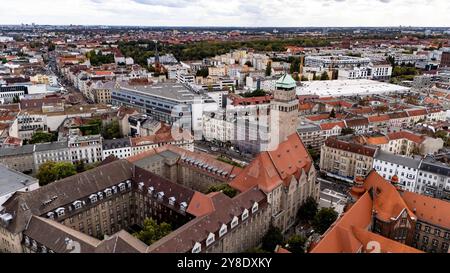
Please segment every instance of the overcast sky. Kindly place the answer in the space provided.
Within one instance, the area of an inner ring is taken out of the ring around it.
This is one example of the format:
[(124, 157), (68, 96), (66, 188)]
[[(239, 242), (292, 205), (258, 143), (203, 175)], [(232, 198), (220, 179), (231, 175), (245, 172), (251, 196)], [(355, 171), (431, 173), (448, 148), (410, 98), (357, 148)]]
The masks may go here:
[(450, 0), (262, 0), (258, 1), (254, 0), (1, 0), (0, 9), (0, 24), (19, 24), (23, 23), (52, 24), (118, 25), (171, 26), (249, 26), (253, 27), (270, 26), (286, 27), (321, 26), (439, 26), (450, 27)]

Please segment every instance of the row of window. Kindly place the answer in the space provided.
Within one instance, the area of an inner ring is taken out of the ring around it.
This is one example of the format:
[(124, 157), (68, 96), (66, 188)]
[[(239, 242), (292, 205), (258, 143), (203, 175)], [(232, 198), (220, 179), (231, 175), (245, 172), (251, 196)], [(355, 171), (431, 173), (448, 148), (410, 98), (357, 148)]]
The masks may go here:
[[(206, 240), (206, 247), (210, 246), (211, 244), (215, 242), (215, 233), (211, 232), (210, 232)], [(228, 229), (228, 228), (227, 224), (222, 224), (221, 228), (219, 230), (219, 238), (223, 236), (227, 233)], [(202, 246), (200, 242), (196, 242), (193, 248), (192, 249), (192, 253), (197, 253), (201, 252), (201, 246)], [(239, 218), (236, 216), (234, 216), (231, 222), (230, 227), (232, 229), (236, 227), (239, 223)], [(241, 221), (243, 221), (247, 220), (249, 216), (249, 212), (246, 208), (241, 215)], [(252, 214), (257, 212), (258, 210), (258, 204), (259, 203), (255, 202), (251, 209), (252, 213)]]

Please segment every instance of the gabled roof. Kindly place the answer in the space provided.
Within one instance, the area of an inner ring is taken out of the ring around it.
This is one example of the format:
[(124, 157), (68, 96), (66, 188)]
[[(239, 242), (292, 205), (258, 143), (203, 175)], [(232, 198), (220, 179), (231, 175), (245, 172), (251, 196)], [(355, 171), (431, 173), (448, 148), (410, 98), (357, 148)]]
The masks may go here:
[(369, 122), (381, 122), (388, 121), (390, 119), (389, 115), (385, 115), (387, 114), (383, 115), (379, 115), (369, 116), (368, 119)]
[(364, 182), (364, 187), (368, 192), (371, 188), (374, 194), (373, 201), (373, 209), (375, 210), (377, 218), (384, 221), (389, 222), (391, 221), (391, 218), (398, 218), (405, 209), (411, 219), (415, 219), (416, 217), (406, 204), (397, 190), (394, 185), (387, 181), (382, 177), (373, 169), (366, 178)]
[(310, 253), (355, 253), (360, 251), (363, 246), (359, 240), (353, 235), (352, 227), (358, 227), (363, 229), (367, 229), (370, 226), (372, 217), (372, 200), (370, 194), (366, 191), (362, 196), (349, 210), (342, 214), (340, 218), (326, 231), (317, 245), (313, 249)]
[(387, 136), (389, 139), (390, 140), (407, 139), (414, 142), (419, 144), (423, 142), (425, 138), (423, 136), (417, 135), (413, 133), (406, 131), (401, 131), (397, 132), (389, 133)]
[(290, 182), (293, 175), (298, 179), (303, 171), (308, 173), (312, 164), (312, 161), (299, 136), (297, 133), (296, 133), (289, 136), (287, 140), (279, 144), (276, 150), (272, 151), (267, 151), (259, 153), (253, 161), (234, 179), (230, 182), (230, 186), (242, 192), (254, 187), (257, 186), (265, 192), (269, 192), (283, 183), (287, 186)]
[(345, 125), (344, 121), (338, 121), (336, 122), (329, 122), (321, 123), (320, 126), (321, 130), (329, 130), (335, 128), (337, 126), (344, 129)]
[(412, 192), (406, 191), (402, 193), (402, 197), (408, 206), (415, 214), (419, 220), (438, 226), (448, 229), (450, 229), (450, 219), (449, 215), (450, 211), (450, 202), (422, 195)]

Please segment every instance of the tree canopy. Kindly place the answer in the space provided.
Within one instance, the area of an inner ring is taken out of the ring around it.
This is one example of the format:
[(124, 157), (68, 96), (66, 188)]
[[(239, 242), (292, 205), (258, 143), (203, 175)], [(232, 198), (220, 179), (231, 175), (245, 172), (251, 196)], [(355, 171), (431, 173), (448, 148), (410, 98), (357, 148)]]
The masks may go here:
[(104, 54), (100, 51), (97, 53), (93, 50), (87, 53), (87, 57), (88, 57), (92, 66), (99, 66), (103, 64), (107, 64), (114, 63), (114, 55), (112, 54)]
[(226, 183), (222, 183), (224, 184), (214, 185), (208, 188), (207, 193), (215, 192), (219, 192), (222, 191), (223, 193), (231, 198), (233, 198), (238, 193), (237, 190), (233, 188)]
[(30, 142), (29, 140), (29, 144), (45, 143), (55, 141), (57, 140), (57, 135), (53, 134), (54, 133), (49, 133), (42, 131), (36, 131), (32, 136)]
[(73, 175), (77, 173), (75, 166), (69, 162), (57, 162), (49, 161), (44, 163), (40, 166), (36, 177), (38, 178), (40, 187), (53, 182)]
[(151, 218), (146, 218), (144, 221), (143, 229), (140, 231), (133, 234), (133, 236), (134, 236), (140, 240), (148, 245), (150, 245), (167, 235), (172, 231), (172, 228), (170, 224), (164, 222), (160, 224), (159, 224), (154, 220)]
[(313, 227), (317, 233), (323, 234), (331, 225), (337, 219), (338, 215), (338, 213), (332, 208), (323, 208), (317, 213), (312, 222)]
[(305, 250), (306, 238), (302, 236), (298, 235), (294, 235), (288, 239), (287, 244), (287, 250), (288, 250), (293, 253), (305, 253)]
[(283, 236), (281, 231), (279, 228), (272, 226), (271, 225), (268, 231), (265, 235), (262, 240), (262, 249), (271, 253), (274, 252), (275, 249), (277, 245), (283, 245)]
[(318, 210), (318, 205), (316, 201), (313, 197), (309, 196), (305, 201), (299, 208), (298, 212), (298, 216), (299, 220), (304, 221), (309, 221), (313, 220)]

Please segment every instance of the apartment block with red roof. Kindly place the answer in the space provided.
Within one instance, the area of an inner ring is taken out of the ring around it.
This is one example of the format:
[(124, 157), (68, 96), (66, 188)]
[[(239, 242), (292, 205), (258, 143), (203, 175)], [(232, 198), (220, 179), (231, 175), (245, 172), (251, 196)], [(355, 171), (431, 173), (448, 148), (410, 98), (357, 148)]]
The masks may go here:
[(355, 201), (328, 230), (321, 237), (319, 242), (315, 243), (312, 247), (311, 253), (411, 253), (432, 252), (445, 253), (449, 252), (450, 232), (450, 224), (448, 215), (450, 214), (450, 203), (437, 199), (410, 192), (399, 190), (395, 175), (391, 181), (384, 180), (376, 171), (372, 171), (365, 179), (361, 178), (357, 179), (351, 193)]

